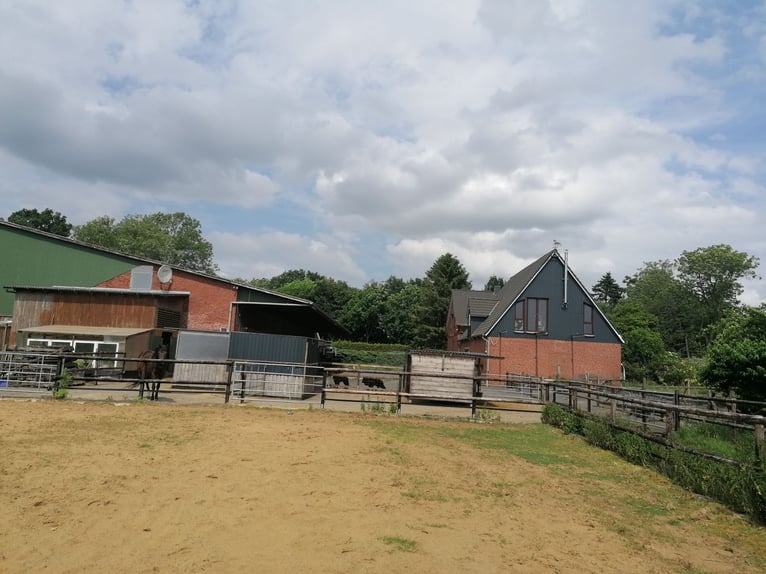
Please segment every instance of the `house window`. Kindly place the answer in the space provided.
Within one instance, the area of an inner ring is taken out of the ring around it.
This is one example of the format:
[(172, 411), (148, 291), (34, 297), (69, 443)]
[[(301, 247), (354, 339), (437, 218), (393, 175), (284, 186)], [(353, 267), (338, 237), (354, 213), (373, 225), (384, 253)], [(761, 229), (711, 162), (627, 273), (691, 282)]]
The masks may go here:
[(525, 327), (524, 312), (524, 301), (520, 301), (515, 304), (514, 309), (514, 331), (519, 332), (523, 332)]
[(526, 332), (547, 332), (548, 299), (528, 298), (526, 301)]
[(593, 336), (594, 334), (593, 309), (592, 305), (587, 304), (583, 304), (583, 334), (586, 336)]

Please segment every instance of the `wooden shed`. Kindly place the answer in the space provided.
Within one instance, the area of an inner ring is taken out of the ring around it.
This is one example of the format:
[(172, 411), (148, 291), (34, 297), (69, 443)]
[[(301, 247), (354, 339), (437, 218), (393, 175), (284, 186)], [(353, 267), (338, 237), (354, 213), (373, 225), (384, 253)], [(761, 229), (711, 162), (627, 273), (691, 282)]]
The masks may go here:
[(462, 352), (438, 351), (408, 351), (406, 368), (407, 376), (407, 390), (414, 395), (420, 394), (430, 397), (438, 397), (442, 396), (446, 398), (463, 397), (469, 399), (478, 392), (481, 379), (487, 357), (485, 354)]

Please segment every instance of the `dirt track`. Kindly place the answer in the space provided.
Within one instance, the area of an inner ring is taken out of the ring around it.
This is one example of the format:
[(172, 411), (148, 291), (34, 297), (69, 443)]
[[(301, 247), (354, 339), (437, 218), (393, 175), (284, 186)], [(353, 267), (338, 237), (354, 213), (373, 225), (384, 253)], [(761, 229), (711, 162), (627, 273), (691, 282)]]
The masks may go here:
[[(70, 402), (0, 400), (0, 573), (57, 572), (434, 572), (761, 572), (766, 564), (766, 535), (719, 506), (695, 499), (648, 471), (631, 466), (566, 436), (564, 448), (596, 459), (595, 466), (615, 470), (636, 486), (627, 488), (611, 479), (578, 476), (577, 469), (529, 462), (496, 449), (486, 449), (448, 434), (483, 427), (479, 424), (313, 411), (295, 411), (215, 406), (81, 404)], [(507, 441), (524, 440), (531, 425), (508, 426)], [(649, 507), (633, 502), (626, 508), (619, 500), (642, 500), (647, 492)]]

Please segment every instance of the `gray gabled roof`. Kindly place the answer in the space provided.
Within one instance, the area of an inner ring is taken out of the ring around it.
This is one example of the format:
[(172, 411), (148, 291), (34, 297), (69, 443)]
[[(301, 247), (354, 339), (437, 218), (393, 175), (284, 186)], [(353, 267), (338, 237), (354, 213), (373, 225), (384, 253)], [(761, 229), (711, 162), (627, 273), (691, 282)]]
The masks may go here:
[(511, 277), (500, 292), (498, 302), (486, 320), (473, 331), (472, 336), (482, 336), (488, 334), (520, 296), (535, 277), (545, 265), (554, 255), (560, 258), (557, 251), (554, 249), (545, 254)]
[(490, 291), (458, 290), (456, 289), (452, 291), (452, 300), (453, 312), (456, 320), (456, 324), (460, 326), (468, 326), (469, 316), (478, 317), (487, 317), (497, 304), (500, 294)]
[[(545, 254), (511, 277), (500, 292), (499, 300), (487, 319), (483, 322), (472, 332), (472, 336), (486, 336), (512, 307), (535, 278), (551, 259), (557, 259), (564, 265), (564, 260), (555, 248)], [(622, 343), (625, 341), (604, 314), (589, 292), (569, 267), (568, 270), (569, 277), (577, 284), (588, 299), (593, 307), (601, 316)]]

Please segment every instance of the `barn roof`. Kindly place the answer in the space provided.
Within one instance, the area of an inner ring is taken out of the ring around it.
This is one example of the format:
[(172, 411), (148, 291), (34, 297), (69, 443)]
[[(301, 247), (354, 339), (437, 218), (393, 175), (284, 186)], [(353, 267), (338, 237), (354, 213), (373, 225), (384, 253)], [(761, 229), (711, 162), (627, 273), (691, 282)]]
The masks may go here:
[(81, 325), (57, 325), (47, 325), (23, 328), (19, 330), (20, 332), (75, 336), (80, 335), (90, 335), (124, 337), (129, 337), (134, 335), (151, 331), (153, 329), (143, 328), (119, 327), (100, 327)]

